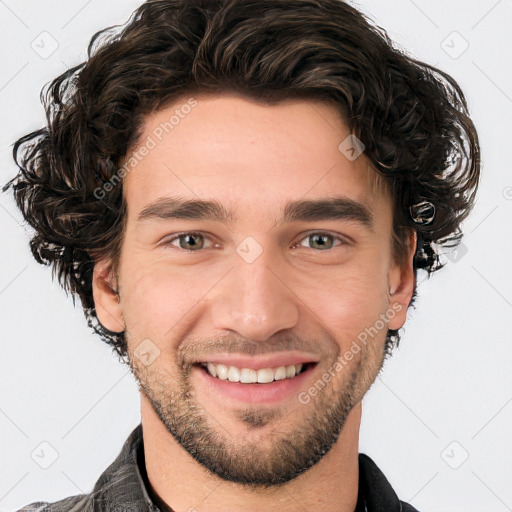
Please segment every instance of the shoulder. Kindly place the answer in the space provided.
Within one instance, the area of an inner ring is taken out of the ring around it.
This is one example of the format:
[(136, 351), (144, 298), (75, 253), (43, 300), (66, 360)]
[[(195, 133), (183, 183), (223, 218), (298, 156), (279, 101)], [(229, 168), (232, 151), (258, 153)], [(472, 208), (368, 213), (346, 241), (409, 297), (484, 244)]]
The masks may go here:
[(74, 495), (52, 503), (39, 501), (28, 504), (15, 512), (87, 512), (92, 511), (88, 495)]
[(419, 512), (418, 510), (409, 504), (402, 501), (400, 501), (401, 508), (401, 512)]
[(102, 474), (96, 482), (92, 491), (88, 494), (73, 495), (52, 503), (43, 501), (33, 502), (14, 512), (133, 512), (150, 509), (151, 502), (144, 493), (143, 484), (137, 464), (137, 452), (143, 450), (142, 437), (142, 427), (140, 423), (132, 431), (118, 456)]
[(361, 453), (359, 455), (359, 484), (360, 492), (364, 497), (365, 503), (368, 511), (405, 512), (418, 512), (414, 507), (398, 498), (390, 483), (380, 469), (370, 457)]

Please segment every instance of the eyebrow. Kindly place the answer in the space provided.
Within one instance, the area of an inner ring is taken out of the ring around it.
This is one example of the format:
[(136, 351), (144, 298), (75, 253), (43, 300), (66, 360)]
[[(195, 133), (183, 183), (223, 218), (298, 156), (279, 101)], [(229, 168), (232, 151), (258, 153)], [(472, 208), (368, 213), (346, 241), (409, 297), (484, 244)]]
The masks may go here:
[[(336, 196), (318, 199), (298, 200), (287, 203), (283, 210), (281, 219), (278, 224), (302, 221), (347, 220), (358, 222), (369, 230), (373, 230), (374, 218), (368, 206), (362, 203), (343, 196)], [(155, 219), (165, 220), (170, 219), (201, 220), (209, 220), (228, 224), (236, 222), (237, 218), (233, 211), (228, 210), (219, 202), (215, 200), (189, 199), (176, 197), (172, 198), (168, 197), (158, 199), (144, 208), (138, 215), (138, 220)]]

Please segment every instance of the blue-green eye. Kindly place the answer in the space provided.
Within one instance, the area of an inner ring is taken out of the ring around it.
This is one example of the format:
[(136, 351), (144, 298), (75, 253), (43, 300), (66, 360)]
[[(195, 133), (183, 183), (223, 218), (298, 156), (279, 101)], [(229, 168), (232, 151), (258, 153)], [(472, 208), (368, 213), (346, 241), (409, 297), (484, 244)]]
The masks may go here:
[(312, 232), (305, 237), (299, 241), (299, 245), (303, 246), (302, 241), (307, 240), (312, 244), (311, 248), (315, 250), (322, 251), (328, 250), (334, 248), (334, 243), (337, 239), (340, 243), (339, 245), (343, 245), (344, 241), (340, 238), (335, 236), (328, 233), (320, 232)]
[[(171, 245), (179, 249), (185, 250), (191, 252), (196, 252), (204, 248), (207, 237), (201, 233), (193, 232), (187, 232), (185, 233), (181, 233), (166, 241), (164, 245)], [(173, 244), (176, 241), (178, 241), (178, 245)]]
[[(211, 245), (211, 239), (203, 233), (197, 232), (183, 232), (175, 235), (171, 238), (166, 239), (163, 243), (164, 246), (171, 246), (189, 252), (198, 252), (203, 249), (212, 247), (206, 247), (208, 240)], [(344, 245), (345, 241), (341, 238), (325, 232), (311, 232), (295, 243), (294, 247), (300, 246), (307, 247), (303, 242), (307, 240), (310, 248), (316, 251), (324, 252), (336, 247), (335, 242), (338, 241), (337, 246)]]

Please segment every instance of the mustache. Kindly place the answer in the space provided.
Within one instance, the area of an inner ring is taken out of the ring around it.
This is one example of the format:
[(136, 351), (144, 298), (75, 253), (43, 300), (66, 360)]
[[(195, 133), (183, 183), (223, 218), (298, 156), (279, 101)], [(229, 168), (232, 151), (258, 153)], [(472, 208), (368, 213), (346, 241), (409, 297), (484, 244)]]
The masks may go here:
[(192, 363), (214, 353), (234, 353), (255, 356), (290, 351), (302, 351), (317, 355), (334, 354), (337, 346), (333, 337), (325, 333), (319, 341), (317, 336), (305, 338), (289, 334), (281, 334), (263, 341), (254, 341), (246, 338), (234, 336), (219, 336), (204, 338), (187, 338), (182, 341), (177, 348), (177, 358), (183, 364)]

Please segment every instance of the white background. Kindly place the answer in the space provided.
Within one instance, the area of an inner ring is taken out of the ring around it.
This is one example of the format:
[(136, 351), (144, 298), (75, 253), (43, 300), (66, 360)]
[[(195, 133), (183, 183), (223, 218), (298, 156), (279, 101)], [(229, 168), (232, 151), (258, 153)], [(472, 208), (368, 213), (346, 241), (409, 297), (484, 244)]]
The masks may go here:
[[(509, 152), (512, 143), (511, 0), (467, 1), (373, 0), (358, 4), (408, 52), (450, 73), (463, 87), (481, 139), (483, 170), (477, 205), (465, 226), (464, 248), (452, 257), (456, 260), (426, 282), (422, 274), (416, 309), (411, 309), (400, 347), (365, 398), (360, 450), (374, 458), (401, 498), (422, 511), (500, 512), (512, 509), (512, 389), (510, 320), (512, 311), (511, 233), (512, 191)], [(36, 500), (51, 501), (90, 490), (101, 472), (114, 460), (129, 433), (140, 421), (138, 389), (127, 368), (119, 364), (108, 347), (88, 330), (78, 300), (76, 307), (52, 279), (50, 270), (34, 262), (28, 247), (28, 233), (9, 193), (0, 194), (1, 253), (0, 280), (1, 341), (0, 374), (2, 392), (0, 406), (0, 512), (9, 511)], [(15, 173), (10, 147), (18, 137), (42, 125), (44, 118), (38, 95), (42, 85), (85, 58), (89, 38), (100, 28), (124, 22), (140, 2), (132, 0), (32, 1), (0, 0), (0, 113), (0, 181), (4, 185)], [(49, 469), (42, 469), (30, 456), (46, 440), (59, 454)], [(49, 52), (54, 39), (59, 47), (44, 59), (30, 46), (43, 43)]]

